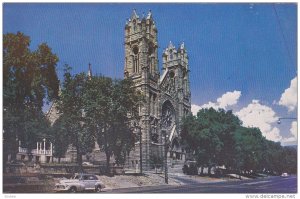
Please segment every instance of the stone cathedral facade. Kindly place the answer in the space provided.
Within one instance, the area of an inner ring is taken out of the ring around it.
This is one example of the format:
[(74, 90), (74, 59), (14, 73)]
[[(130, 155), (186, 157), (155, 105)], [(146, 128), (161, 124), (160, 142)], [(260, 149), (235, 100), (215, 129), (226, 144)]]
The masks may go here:
[(170, 159), (184, 160), (186, 153), (184, 147), (180, 145), (180, 135), (181, 131), (180, 124), (183, 117), (187, 114), (191, 112), (191, 97), (189, 77), (189, 72), (188, 57), (186, 49), (183, 42), (180, 46), (176, 47), (170, 42), (167, 48), (164, 49), (162, 56), (162, 71), (160, 74), (159, 65), (158, 46), (159, 46), (157, 38), (158, 32), (151, 12), (150, 10), (146, 17), (140, 17), (134, 10), (131, 16), (127, 21), (125, 27), (125, 55), (124, 78), (132, 78), (135, 84), (135, 88), (141, 92), (146, 97), (146, 102), (140, 106), (139, 113), (140, 121), (133, 121), (135, 126), (139, 126), (141, 134), (141, 147), (137, 142), (134, 151), (130, 153), (128, 160), (128, 167), (134, 167), (140, 164), (140, 146), (142, 150), (142, 164), (144, 171), (151, 168), (150, 162), (153, 156), (159, 156), (163, 158), (164, 154), (164, 143), (168, 142), (168, 150), (167, 154)]

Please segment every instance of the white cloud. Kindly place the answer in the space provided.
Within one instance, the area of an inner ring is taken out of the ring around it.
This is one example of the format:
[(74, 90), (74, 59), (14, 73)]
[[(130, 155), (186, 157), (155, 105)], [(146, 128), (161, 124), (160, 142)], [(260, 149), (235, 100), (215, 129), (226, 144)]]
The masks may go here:
[(205, 104), (201, 106), (194, 104), (191, 105), (191, 110), (194, 116), (195, 115), (196, 115), (199, 110), (202, 109), (207, 108), (211, 108), (211, 107), (217, 110), (218, 109), (220, 108), (225, 109), (230, 106), (237, 104), (238, 100), (239, 99), (241, 95), (241, 91), (237, 91), (235, 90), (232, 92), (227, 92), (217, 99), (217, 102), (211, 102), (211, 101), (206, 104)]
[(292, 135), (293, 136), (297, 138), (297, 121), (293, 121), (291, 125), (290, 131)]
[(200, 109), (211, 108), (218, 109), (219, 107), (217, 103), (209, 102), (208, 103), (201, 106), (200, 105)]
[(283, 94), (282, 92), (281, 98), (278, 104), (283, 106), (287, 107), (289, 112), (294, 111), (297, 106), (297, 77), (291, 80), (291, 82), (290, 87), (285, 90)]
[(236, 90), (232, 92), (228, 92), (222, 95), (222, 97), (217, 99), (217, 102), (220, 108), (224, 108), (224, 110), (227, 106), (231, 106), (237, 104), (238, 100), (239, 99), (241, 95), (241, 91), (236, 91)]
[(267, 138), (265, 139), (271, 140), (277, 142), (281, 141), (282, 140), (282, 136), (280, 134), (280, 130), (276, 127), (275, 127), (269, 132), (263, 133), (263, 135)]
[(193, 115), (197, 115), (197, 112), (202, 108), (200, 106), (193, 104), (191, 106), (191, 110)]
[(273, 109), (265, 105), (260, 104), (259, 100), (252, 100), (252, 101), (248, 106), (243, 108), (238, 112), (235, 113), (243, 123), (243, 126), (248, 127), (256, 127), (260, 129), (263, 135), (264, 136), (268, 139), (274, 141), (281, 141), (282, 137), (280, 134), (280, 130), (276, 127), (273, 127), (272, 124), (277, 122), (278, 118), (275, 113)]
[(292, 142), (293, 142), (293, 143), (297, 141), (297, 121), (293, 121), (291, 124), (290, 133), (290, 137), (285, 138), (281, 141), (285, 144), (288, 144)]

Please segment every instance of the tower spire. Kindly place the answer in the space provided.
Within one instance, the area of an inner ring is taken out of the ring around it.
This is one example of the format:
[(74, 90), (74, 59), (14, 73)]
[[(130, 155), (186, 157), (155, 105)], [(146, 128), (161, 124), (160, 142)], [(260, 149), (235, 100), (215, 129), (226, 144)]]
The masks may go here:
[(133, 11), (131, 19), (132, 18), (137, 18), (135, 19), (139, 18), (139, 17), (136, 12), (136, 9), (134, 7)]
[(89, 66), (88, 70), (88, 74), (87, 75), (90, 80), (92, 76), (91, 63), (89, 63), (88, 66)]
[(148, 16), (147, 14), (147, 19), (151, 19), (152, 17), (152, 13), (150, 9), (149, 8)]

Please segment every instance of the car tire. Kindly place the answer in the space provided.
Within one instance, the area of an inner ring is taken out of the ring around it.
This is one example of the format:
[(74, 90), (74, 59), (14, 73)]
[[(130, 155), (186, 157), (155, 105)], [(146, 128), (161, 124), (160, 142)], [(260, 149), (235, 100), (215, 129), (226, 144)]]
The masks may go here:
[(95, 192), (99, 193), (103, 190), (102, 189), (100, 185), (98, 185), (97, 187), (96, 185)]
[(77, 191), (76, 187), (71, 187), (70, 190), (71, 193), (76, 193)]

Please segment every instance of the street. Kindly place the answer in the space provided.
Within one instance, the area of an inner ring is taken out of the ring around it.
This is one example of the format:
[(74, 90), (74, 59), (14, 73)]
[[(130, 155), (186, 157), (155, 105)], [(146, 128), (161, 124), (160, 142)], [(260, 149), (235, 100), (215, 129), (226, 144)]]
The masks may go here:
[(251, 180), (234, 181), (230, 181), (214, 183), (197, 183), (186, 181), (184, 186), (168, 186), (170, 185), (163, 186), (141, 187), (112, 190), (107, 193), (297, 193), (297, 176), (291, 176), (283, 178), (284, 177), (275, 176), (277, 177), (270, 177)]

